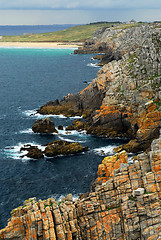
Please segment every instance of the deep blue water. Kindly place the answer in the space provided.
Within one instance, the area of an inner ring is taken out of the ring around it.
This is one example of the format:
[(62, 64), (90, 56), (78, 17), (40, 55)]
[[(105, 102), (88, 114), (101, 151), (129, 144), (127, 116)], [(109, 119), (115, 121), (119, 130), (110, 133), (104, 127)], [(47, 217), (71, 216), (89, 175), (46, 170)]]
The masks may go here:
[(14, 25), (8, 25), (4, 26), (0, 25), (0, 36), (13, 35), (23, 35), (25, 33), (31, 34), (32, 33), (38, 33), (53, 32), (69, 28), (69, 27), (76, 26), (72, 24), (65, 24), (63, 25)]
[[(0, 48), (0, 229), (5, 226), (10, 215), (10, 211), (14, 208), (22, 204), (24, 200), (35, 196), (39, 199), (44, 199), (52, 196), (57, 199), (62, 195), (70, 193), (77, 196), (80, 193), (88, 191), (90, 182), (94, 179), (98, 165), (104, 157), (100, 154), (103, 149), (107, 155), (112, 154), (112, 150), (114, 146), (121, 144), (124, 140), (112, 140), (104, 138), (93, 137), (84, 133), (81, 134), (75, 131), (68, 134), (64, 131), (59, 131), (59, 135), (45, 135), (35, 134), (30, 130), (35, 120), (42, 117), (38, 114), (34, 115), (36, 109), (45, 103), (50, 100), (60, 99), (65, 95), (69, 93), (76, 93), (87, 86), (84, 81), (90, 82), (96, 75), (99, 68), (91, 67), (91, 59), (92, 55), (73, 55), (73, 49), (32, 49)], [(48, 143), (57, 139), (63, 139), (69, 141), (79, 141), (82, 145), (90, 147), (89, 151), (83, 154), (76, 155), (65, 157), (58, 157), (51, 159), (35, 160), (30, 160), (20, 157), (20, 146), (27, 143), (31, 143), (39, 145)], [(66, 118), (56, 116), (52, 117), (56, 126), (62, 124), (66, 126), (72, 123), (73, 118)]]

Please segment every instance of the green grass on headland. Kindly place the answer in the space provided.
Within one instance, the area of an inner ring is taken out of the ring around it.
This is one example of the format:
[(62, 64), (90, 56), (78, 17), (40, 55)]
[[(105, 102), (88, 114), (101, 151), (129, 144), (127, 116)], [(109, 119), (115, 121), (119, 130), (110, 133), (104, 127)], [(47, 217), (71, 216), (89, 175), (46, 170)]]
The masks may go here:
[(110, 27), (115, 24), (118, 24), (118, 22), (116, 23), (112, 22), (114, 23), (100, 22), (102, 23), (95, 23), (84, 25), (76, 26), (63, 30), (55, 32), (46, 33), (34, 34), (29, 34), (17, 36), (3, 36), (1, 40), (0, 41), (3, 42), (82, 42), (91, 37), (92, 37), (95, 31), (100, 28), (105, 28)]

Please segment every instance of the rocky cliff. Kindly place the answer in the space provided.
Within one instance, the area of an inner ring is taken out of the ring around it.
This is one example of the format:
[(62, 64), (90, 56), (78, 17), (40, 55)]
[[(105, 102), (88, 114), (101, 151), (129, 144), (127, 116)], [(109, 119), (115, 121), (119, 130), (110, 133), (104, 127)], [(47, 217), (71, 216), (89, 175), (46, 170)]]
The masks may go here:
[[(145, 24), (128, 27), (124, 25), (105, 29), (96, 34), (90, 41), (86, 42), (83, 49), (79, 49), (79, 53), (84, 52), (104, 52), (106, 56), (111, 53), (110, 58), (107, 56), (106, 63), (99, 71), (97, 76), (87, 88), (75, 95), (70, 94), (65, 97), (61, 101), (57, 100), (46, 104), (39, 109), (40, 114), (52, 113), (57, 114), (63, 114), (67, 116), (77, 115), (81, 115), (85, 118), (86, 122), (77, 121), (69, 128), (76, 129), (86, 129), (88, 133), (113, 137), (120, 137), (125, 136), (131, 138), (130, 142), (116, 149), (117, 153), (113, 156), (104, 158), (103, 162), (98, 167), (97, 177), (91, 186), (90, 193), (82, 194), (77, 200), (73, 200), (71, 195), (65, 196), (59, 203), (53, 199), (41, 200), (37, 201), (35, 198), (25, 201), (24, 205), (12, 211), (7, 227), (0, 231), (0, 239), (18, 239), (56, 239), (60, 240), (71, 239), (83, 240), (88, 239), (94, 240), (99, 240), (103, 239), (108, 240), (133, 240), (138, 239), (153, 240), (161, 239), (161, 135), (160, 133), (161, 121), (161, 35), (160, 24)], [(129, 164), (127, 152), (125, 151), (138, 153), (133, 159), (133, 163)], [(143, 152), (138, 154), (139, 150)]]
[(134, 158), (134, 163), (129, 166), (127, 159), (127, 153), (123, 151), (111, 157), (105, 158), (98, 168), (98, 177), (94, 188), (89, 194), (83, 195), (77, 200), (73, 201), (72, 196), (70, 195), (58, 202), (51, 198), (43, 201), (36, 201), (35, 198), (25, 201), (24, 205), (12, 211), (12, 216), (8, 223), (8, 226), (0, 231), (0, 239), (6, 240), (13, 239), (29, 240), (40, 239), (75, 240), (73, 239), (82, 240), (89, 239), (93, 240), (110, 239), (125, 240), (143, 239), (147, 240), (160, 239), (161, 233), (161, 134), (160, 138), (153, 141), (151, 147), (150, 153), (143, 153)]
[[(153, 138), (159, 137), (159, 132), (161, 121), (161, 46), (161, 30), (159, 24), (137, 25), (139, 26), (125, 28), (124, 25), (119, 27), (106, 29), (103, 34), (97, 38), (98, 42), (91, 44), (87, 47), (86, 43), (82, 51), (87, 48), (89, 52), (96, 48), (100, 44), (104, 44), (110, 48), (112, 53), (121, 52), (122, 58), (118, 60), (114, 60), (104, 65), (102, 69), (98, 72), (98, 75), (87, 88), (75, 95), (70, 94), (61, 101), (50, 102), (40, 108), (39, 112), (42, 114), (50, 113), (57, 114), (64, 114), (67, 116), (78, 115), (82, 115), (86, 118), (88, 125), (84, 126), (89, 134), (102, 135), (113, 137), (129, 137), (133, 140), (127, 145), (122, 148), (128, 151), (133, 152), (143, 151), (149, 148)], [(104, 50), (106, 56), (106, 52), (107, 47)]]

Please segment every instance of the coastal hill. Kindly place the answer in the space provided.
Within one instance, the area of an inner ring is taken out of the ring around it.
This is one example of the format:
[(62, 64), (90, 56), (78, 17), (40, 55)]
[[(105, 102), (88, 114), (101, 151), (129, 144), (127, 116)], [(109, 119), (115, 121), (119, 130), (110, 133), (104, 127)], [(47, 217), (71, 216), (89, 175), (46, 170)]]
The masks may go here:
[[(161, 23), (151, 23), (150, 24), (120, 25), (97, 30), (92, 38), (85, 41), (84, 46), (75, 51), (76, 54), (91, 53), (100, 53), (96, 58), (101, 58), (102, 67), (98, 72), (97, 78), (87, 87), (76, 95), (69, 94), (60, 101), (54, 100), (47, 103), (37, 111), (42, 114), (63, 114), (67, 116), (83, 115), (85, 121), (77, 120), (68, 128), (85, 130), (90, 134), (114, 138), (119, 137), (126, 137), (130, 139), (128, 143), (115, 149), (116, 154), (110, 157), (105, 157), (98, 167), (97, 176), (90, 186), (90, 192), (82, 194), (77, 200), (72, 199), (71, 193), (57, 202), (51, 198), (43, 201), (33, 198), (25, 201), (24, 205), (19, 207), (11, 212), (11, 217), (6, 228), (0, 230), (0, 239), (6, 240), (11, 239), (32, 239), (83, 240), (87, 239), (96, 240), (137, 240), (141, 239), (150, 240), (160, 239), (161, 235), (161, 132), (161, 36)], [(129, 161), (127, 152), (134, 152), (135, 156)]]
[(93, 36), (94, 32), (98, 29), (105, 29), (113, 25), (117, 25), (120, 23), (118, 22), (99, 22), (97, 23), (93, 23), (84, 25), (80, 25), (68, 28), (60, 31), (47, 33), (33, 34), (27, 34), (16, 36), (1, 36), (0, 41), (3, 42), (83, 42), (87, 39)]

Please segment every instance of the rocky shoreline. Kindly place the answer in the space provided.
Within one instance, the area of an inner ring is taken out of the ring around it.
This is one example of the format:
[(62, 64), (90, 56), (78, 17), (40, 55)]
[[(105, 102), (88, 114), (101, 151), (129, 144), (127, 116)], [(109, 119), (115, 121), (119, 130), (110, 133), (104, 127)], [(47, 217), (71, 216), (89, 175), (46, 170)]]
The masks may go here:
[[(37, 111), (41, 114), (63, 114), (66, 116), (82, 115), (86, 120), (86, 124), (79, 124), (81, 128), (84, 126), (88, 133), (96, 135), (111, 137), (128, 137), (133, 140), (123, 148), (129, 152), (136, 152), (148, 150), (153, 139), (159, 137), (160, 122), (161, 96), (160, 83), (161, 85), (161, 63), (160, 32), (160, 24), (149, 24), (136, 27), (132, 27), (127, 29), (122, 29), (119, 25), (119, 29), (110, 28), (104, 31), (101, 36), (97, 36), (96, 40), (91, 40), (90, 44), (85, 43), (84, 48), (79, 50), (83, 54), (85, 49), (87, 53), (92, 52), (99, 51), (100, 45), (104, 45), (103, 51), (108, 54), (107, 46), (109, 46), (112, 54), (117, 51), (122, 52), (122, 57), (118, 60), (114, 60), (104, 65), (102, 69), (98, 71), (97, 78), (93, 80), (91, 84), (82, 91), (75, 95), (70, 94), (64, 97), (61, 101), (57, 100), (53, 102), (49, 102), (43, 106)], [(74, 124), (72, 129), (79, 127)]]
[[(161, 162), (161, 53), (161, 26), (159, 22), (154, 24), (140, 24), (134, 27), (125, 28), (121, 25), (108, 28), (96, 33), (92, 39), (85, 42), (84, 47), (75, 52), (76, 54), (87, 53), (104, 53), (102, 60), (103, 67), (98, 71), (97, 78), (92, 81), (92, 83), (79, 93), (75, 95), (70, 94), (64, 97), (61, 101), (57, 100), (49, 102), (43, 106), (37, 111), (41, 114), (62, 114), (68, 117), (73, 116), (83, 116), (83, 120), (75, 120), (72, 125), (67, 128), (69, 130), (85, 130), (89, 133), (94, 135), (112, 137), (127, 137), (131, 139), (128, 143), (115, 149), (117, 153), (113, 156), (104, 158), (103, 162), (98, 167), (97, 178), (93, 183), (89, 193), (83, 194), (75, 202), (70, 195), (58, 202), (53, 199), (44, 200), (28, 199), (23, 206), (13, 210), (7, 227), (0, 231), (0, 239), (56, 239), (60, 240), (71, 239), (83, 240), (88, 239), (105, 239), (118, 240), (125, 239), (129, 240), (138, 239), (152, 240), (161, 238), (161, 174), (160, 170)], [(128, 164), (126, 152), (133, 152), (137, 154), (133, 159), (133, 165)], [(54, 131), (54, 125), (51, 130)]]

